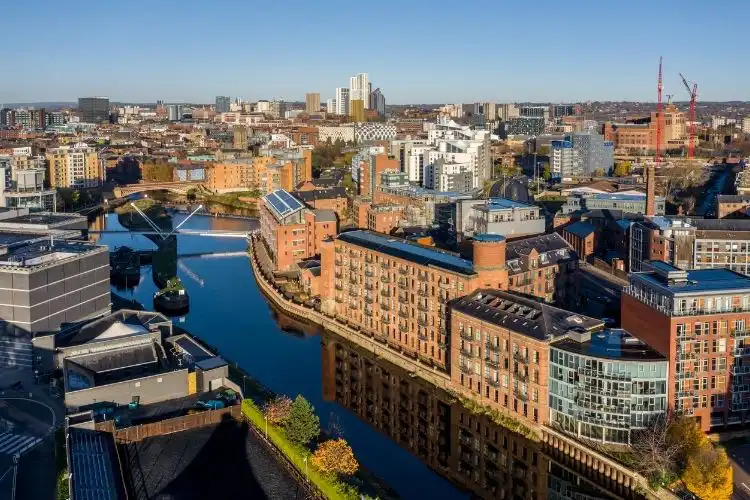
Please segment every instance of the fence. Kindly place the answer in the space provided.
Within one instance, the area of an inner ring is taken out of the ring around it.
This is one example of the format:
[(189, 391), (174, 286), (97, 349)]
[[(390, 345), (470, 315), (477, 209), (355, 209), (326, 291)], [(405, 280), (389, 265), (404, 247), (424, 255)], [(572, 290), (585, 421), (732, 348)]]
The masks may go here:
[(237, 420), (241, 419), (241, 410), (240, 405), (230, 407), (214, 410), (207, 410), (195, 414), (182, 416), (151, 423), (115, 430), (112, 422), (105, 422), (108, 426), (97, 427), (97, 429), (113, 432), (116, 444), (137, 442), (150, 437), (158, 436), (187, 430), (219, 423), (227, 417)]

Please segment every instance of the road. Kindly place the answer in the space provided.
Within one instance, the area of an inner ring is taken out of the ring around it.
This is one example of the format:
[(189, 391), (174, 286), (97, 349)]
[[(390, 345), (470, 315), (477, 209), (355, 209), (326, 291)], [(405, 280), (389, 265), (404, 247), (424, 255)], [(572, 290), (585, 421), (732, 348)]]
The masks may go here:
[(732, 168), (726, 167), (723, 171), (718, 174), (709, 184), (700, 201), (696, 209), (696, 215), (701, 216), (709, 215), (713, 209), (715, 204), (716, 195), (720, 194), (724, 192), (725, 184)]
[(627, 281), (621, 279), (587, 264), (582, 264), (576, 274), (578, 288), (579, 310), (583, 313), (597, 318), (610, 317), (619, 322), (619, 307), (622, 288), (627, 285)]
[(736, 445), (728, 443), (727, 450), (733, 469), (734, 487), (734, 492), (732, 498), (736, 500), (750, 500), (750, 443), (745, 444), (743, 443)]

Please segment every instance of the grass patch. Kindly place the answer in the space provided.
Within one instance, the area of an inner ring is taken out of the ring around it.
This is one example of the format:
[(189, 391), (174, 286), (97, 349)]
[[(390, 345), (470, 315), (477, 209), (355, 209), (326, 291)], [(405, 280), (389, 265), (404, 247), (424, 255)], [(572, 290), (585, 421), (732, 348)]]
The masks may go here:
[[(353, 500), (359, 498), (355, 489), (335, 477), (323, 475), (309, 463), (310, 451), (289, 441), (285, 435), (283, 429), (273, 425), (268, 424), (268, 439), (284, 454), (304, 477), (305, 473), (305, 458), (308, 458), (307, 469), (307, 476), (326, 498), (340, 500)], [(242, 404), (242, 411), (250, 423), (264, 435), (266, 431), (266, 425), (263, 413), (252, 401), (245, 399)]]
[(54, 436), (55, 449), (55, 469), (57, 474), (56, 487), (56, 500), (68, 500), (70, 497), (69, 488), (67, 463), (66, 448), (65, 429), (62, 427), (57, 429)]

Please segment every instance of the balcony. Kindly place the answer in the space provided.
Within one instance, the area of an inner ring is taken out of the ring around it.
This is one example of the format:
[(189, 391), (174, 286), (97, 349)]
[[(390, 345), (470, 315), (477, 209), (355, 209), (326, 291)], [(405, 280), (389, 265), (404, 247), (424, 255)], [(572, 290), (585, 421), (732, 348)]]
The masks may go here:
[(420, 326), (428, 326), (428, 322), (426, 318), (419, 318), (418, 317), (417, 322)]
[(386, 275), (382, 275), (380, 279), (382, 283), (386, 284), (390, 283), (390, 280), (388, 276)]
[(428, 279), (428, 277), (426, 273), (418, 273), (417, 276), (417, 280), (422, 281), (427, 281)]
[(335, 302), (339, 303), (343, 303), (343, 298), (337, 295), (335, 298)]
[(528, 395), (527, 393), (523, 393), (520, 389), (517, 388), (513, 390), (516, 398), (521, 401), (528, 401)]
[(417, 294), (422, 297), (427, 297), (428, 295), (428, 290), (426, 289), (421, 288), (417, 290)]
[(336, 279), (342, 279), (343, 277), (343, 273), (339, 271), (336, 271), (334, 275)]
[(399, 268), (398, 270), (399, 274), (404, 276), (408, 275), (408, 268)]
[(354, 297), (359, 296), (359, 290), (358, 290), (354, 288), (349, 288), (348, 293), (349, 295)]
[(500, 384), (499, 380), (488, 377), (485, 377), (485, 382), (489, 385), (493, 387), (497, 388), (501, 385)]
[(358, 285), (360, 284), (357, 278), (358, 277), (353, 276), (349, 278), (349, 283), (353, 285)]
[(750, 373), (750, 365), (732, 365), (731, 367), (731, 371), (733, 375), (745, 374)]
[(404, 310), (402, 309), (398, 311), (399, 318), (400, 317), (406, 319), (409, 317), (408, 310)]
[(341, 259), (335, 259), (335, 266), (342, 266), (343, 264), (343, 260)]
[(364, 302), (368, 304), (373, 304), (374, 302), (374, 298), (370, 296), (365, 296), (364, 298)]
[(733, 350), (733, 356), (738, 357), (746, 357), (750, 356), (750, 347), (739, 347), (734, 349)]
[(750, 330), (744, 329), (742, 330), (734, 330), (731, 332), (731, 336), (735, 338), (743, 338), (750, 337)]
[(418, 336), (417, 336), (420, 341), (427, 341), (428, 339), (427, 335), (423, 334), (418, 334)]
[(343, 291), (343, 285), (339, 283), (336, 283), (334, 287), (335, 287), (335, 289), (339, 291)]
[(380, 305), (381, 310), (388, 311), (390, 310), (390, 304), (385, 302), (381, 302)]
[(373, 310), (371, 309), (365, 308), (364, 311), (365, 316), (371, 317), (372, 315), (373, 317)]
[(498, 360), (494, 360), (489, 358), (485, 358), (484, 363), (485, 361), (485, 365), (495, 369), (498, 369), (500, 364)]
[(409, 303), (408, 302), (408, 297), (405, 295), (399, 295), (398, 297), (398, 301), (403, 304)]
[(631, 374), (627, 373), (620, 373), (604, 372), (596, 370), (590, 368), (581, 367), (579, 370), (579, 374), (583, 376), (605, 379), (610, 380), (617, 380), (628, 381), (632, 380)]
[(380, 266), (383, 271), (386, 271), (390, 269), (390, 266), (386, 263), (381, 263)]
[(369, 254), (365, 256), (365, 262), (369, 263), (373, 263), (374, 261), (374, 257), (370, 254)]
[(371, 269), (367, 269), (366, 271), (365, 269), (365, 276), (369, 277), (373, 277), (375, 276), (375, 272), (372, 270)]
[(400, 289), (404, 289), (404, 290), (408, 288), (408, 283), (400, 281), (398, 282), (398, 286)]
[(427, 305), (420, 302), (418, 302), (417, 307), (418, 310), (425, 312), (427, 312), (429, 309)]
[(400, 324), (399, 327), (400, 331), (405, 333), (408, 332), (408, 326), (405, 324)]
[(358, 304), (354, 303), (349, 303), (349, 308), (353, 310), (355, 310), (359, 308)]
[(460, 330), (460, 338), (469, 341), (474, 341), (474, 339), (472, 335), (465, 330)]
[(383, 315), (385, 316), (381, 316), (381, 322), (384, 324), (390, 324), (391, 322), (391, 321), (388, 315)]
[(438, 296), (438, 302), (441, 304), (445, 304), (450, 300), (449, 297), (448, 297), (441, 294), (439, 295)]
[(478, 354), (473, 352), (474, 351), (466, 350), (459, 350), (460, 354), (466, 357), (471, 358), (477, 358), (478, 356)]
[(490, 343), (486, 343), (485, 346), (485, 347), (488, 351), (499, 352), (500, 352), (500, 345), (495, 345)]
[(334, 251), (338, 254), (343, 253), (344, 250), (343, 249), (341, 246), (336, 246)]
[(520, 352), (515, 352), (513, 355), (514, 360), (520, 363), (524, 363), (524, 364), (528, 363), (528, 357), (527, 353), (526, 355)]
[(460, 366), (460, 371), (466, 374), (474, 375), (475, 373), (473, 369), (469, 366), (462, 364)]
[(368, 282), (369, 283), (365, 283), (364, 287), (366, 287), (364, 288), (371, 291), (374, 290), (374, 286), (373, 284)]
[(515, 372), (514, 371), (513, 376), (517, 381), (522, 382), (527, 382), (529, 378), (528, 373), (520, 372)]
[(380, 294), (383, 297), (389, 297), (390, 295), (390, 291), (387, 289), (381, 289)]

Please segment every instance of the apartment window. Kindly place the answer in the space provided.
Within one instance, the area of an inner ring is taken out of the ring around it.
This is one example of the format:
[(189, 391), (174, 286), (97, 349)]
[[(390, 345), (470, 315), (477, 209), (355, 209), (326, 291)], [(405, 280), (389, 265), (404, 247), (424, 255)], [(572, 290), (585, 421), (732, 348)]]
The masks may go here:
[(707, 390), (708, 388), (708, 378), (706, 377), (702, 377), (701, 380), (701, 387), (703, 390)]

